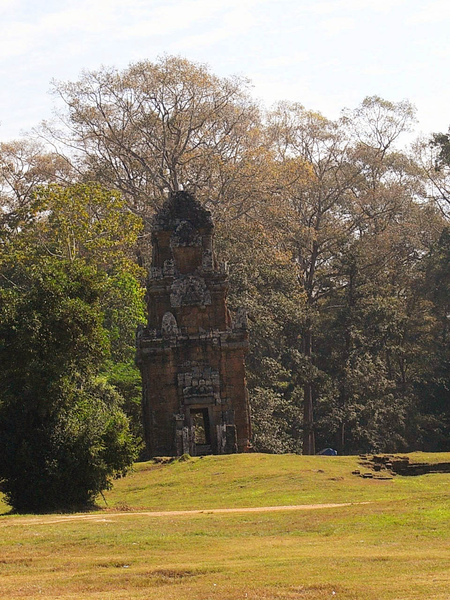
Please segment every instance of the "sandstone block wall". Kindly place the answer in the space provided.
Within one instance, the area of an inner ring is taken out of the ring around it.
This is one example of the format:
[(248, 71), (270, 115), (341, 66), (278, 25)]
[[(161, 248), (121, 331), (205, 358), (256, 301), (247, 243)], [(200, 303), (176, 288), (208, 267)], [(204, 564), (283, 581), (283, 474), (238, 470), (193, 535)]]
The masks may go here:
[(226, 304), (228, 285), (226, 272), (217, 264), (213, 246), (213, 225), (210, 214), (191, 195), (179, 191), (169, 199), (155, 217), (152, 236), (153, 260), (147, 287), (148, 323), (137, 331), (137, 363), (141, 371), (143, 382), (143, 416), (146, 446), (149, 456), (165, 455), (174, 456), (187, 452), (193, 455), (241, 452), (249, 450), (251, 433), (249, 404), (245, 380), (245, 357), (248, 347), (248, 337), (245, 314), (242, 310), (232, 319)]

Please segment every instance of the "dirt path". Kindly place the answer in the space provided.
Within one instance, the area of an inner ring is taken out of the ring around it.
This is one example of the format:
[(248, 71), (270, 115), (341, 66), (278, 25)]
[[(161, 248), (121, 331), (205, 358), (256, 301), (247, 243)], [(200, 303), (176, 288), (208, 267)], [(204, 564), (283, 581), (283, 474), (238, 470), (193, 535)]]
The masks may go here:
[(260, 507), (236, 508), (224, 508), (189, 510), (161, 511), (132, 511), (108, 512), (66, 515), (50, 515), (12, 519), (10, 516), (0, 520), (0, 525), (29, 525), (52, 524), (76, 521), (107, 522), (119, 517), (164, 517), (185, 516), (207, 514), (240, 513), (250, 513), (284, 511), (300, 511), (344, 507), (365, 504), (369, 502), (363, 502), (351, 503), (347, 503), (312, 504), (306, 505), (272, 506)]

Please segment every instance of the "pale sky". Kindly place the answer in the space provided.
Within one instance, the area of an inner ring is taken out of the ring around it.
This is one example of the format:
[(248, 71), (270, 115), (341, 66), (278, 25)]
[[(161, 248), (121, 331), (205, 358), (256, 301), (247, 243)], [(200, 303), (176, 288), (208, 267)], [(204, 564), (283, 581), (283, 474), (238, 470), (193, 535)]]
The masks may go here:
[(450, 124), (450, 0), (0, 0), (0, 142), (14, 139), (50, 117), (57, 100), (48, 94), (51, 79), (75, 81), (83, 70), (97, 69), (101, 64), (123, 68), (135, 60), (154, 59), (164, 54), (181, 55), (192, 61), (207, 63), (215, 75), (226, 76), (236, 74), (247, 76), (253, 83), (253, 96), (268, 105), (283, 99), (296, 101), (331, 118), (337, 118), (343, 108), (355, 108), (366, 96), (377, 95), (391, 101), (410, 100), (418, 109), (417, 133), (429, 134), (434, 131), (447, 131)]

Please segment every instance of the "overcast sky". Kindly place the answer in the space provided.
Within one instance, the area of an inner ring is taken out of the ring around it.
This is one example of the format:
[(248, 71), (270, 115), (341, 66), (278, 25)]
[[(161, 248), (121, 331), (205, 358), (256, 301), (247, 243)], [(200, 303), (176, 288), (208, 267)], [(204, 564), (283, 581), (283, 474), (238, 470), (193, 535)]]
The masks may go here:
[(254, 84), (254, 96), (267, 105), (282, 99), (294, 100), (331, 118), (339, 117), (340, 109), (356, 107), (365, 96), (376, 95), (391, 101), (410, 100), (418, 109), (418, 132), (447, 131), (450, 121), (450, 0), (0, 0), (0, 142), (16, 138), (49, 116), (56, 101), (48, 92), (51, 80), (76, 80), (83, 69), (97, 69), (101, 64), (125, 67), (131, 62), (146, 58), (152, 60), (165, 53), (180, 55), (194, 61), (205, 62), (219, 76), (238, 74), (248, 76)]

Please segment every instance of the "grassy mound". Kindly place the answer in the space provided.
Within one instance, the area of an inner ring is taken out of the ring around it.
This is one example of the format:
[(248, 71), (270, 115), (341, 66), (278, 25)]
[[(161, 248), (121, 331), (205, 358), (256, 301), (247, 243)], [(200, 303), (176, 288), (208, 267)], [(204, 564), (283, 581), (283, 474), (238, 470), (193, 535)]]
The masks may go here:
[[(366, 461), (357, 456), (341, 457), (256, 454), (239, 454), (241, 455), (211, 456), (171, 461), (160, 460), (136, 464), (134, 472), (124, 479), (117, 481), (113, 490), (105, 495), (109, 507), (128, 507), (133, 510), (178, 510), (307, 504), (404, 499), (413, 491), (428, 493), (435, 490), (435, 479), (423, 478), (413, 482), (410, 478), (397, 477), (388, 480), (385, 474), (373, 473), (374, 479), (366, 481), (352, 473), (358, 470), (363, 475), (371, 470), (363, 465)], [(408, 454), (411, 462), (442, 462), (448, 454)]]
[[(448, 600), (450, 585), (450, 529), (449, 474), (430, 474), (417, 477), (363, 478), (366, 468), (358, 457), (325, 457), (275, 456), (254, 454), (140, 463), (129, 477), (118, 481), (106, 497), (107, 505), (93, 513), (77, 515), (7, 516), (0, 518), (0, 598), (94, 599), (261, 600), (420, 600)], [(212, 513), (207, 509), (317, 504), (352, 503), (348, 505), (295, 511)], [(412, 462), (449, 461), (450, 455), (409, 455)], [(168, 511), (202, 510), (197, 514), (172, 514)], [(151, 516), (144, 511), (165, 511), (164, 516)]]

